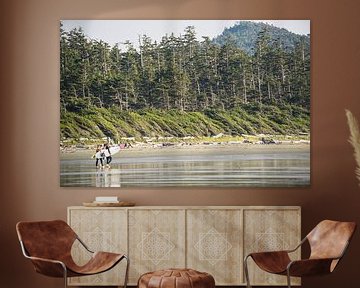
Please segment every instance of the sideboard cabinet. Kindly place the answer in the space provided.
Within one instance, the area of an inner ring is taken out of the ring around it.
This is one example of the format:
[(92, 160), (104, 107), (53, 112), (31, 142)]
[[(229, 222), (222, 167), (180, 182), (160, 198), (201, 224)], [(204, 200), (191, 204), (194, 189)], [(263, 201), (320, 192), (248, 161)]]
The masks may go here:
[[(129, 285), (136, 285), (140, 275), (146, 272), (167, 268), (182, 268), (186, 267), (210, 273), (214, 276), (217, 285), (240, 286), (246, 285), (243, 270), (243, 259), (246, 254), (258, 251), (288, 249), (293, 248), (300, 242), (301, 234), (301, 208), (297, 206), (201, 206), (162, 206), (156, 207), (150, 206), (121, 208), (109, 207), (90, 208), (84, 207), (68, 207), (68, 223), (91, 249), (129, 254), (130, 261)], [(121, 263), (117, 267), (105, 273), (86, 277), (70, 278), (69, 285), (121, 285), (125, 269), (125, 263)], [(250, 281), (254, 285), (286, 285), (286, 277), (269, 274), (262, 271), (249, 260)], [(86, 262), (89, 256), (76, 242), (72, 250), (73, 257), (80, 264)], [(300, 259), (300, 249), (293, 256)], [(293, 279), (292, 283), (300, 285), (299, 279)]]

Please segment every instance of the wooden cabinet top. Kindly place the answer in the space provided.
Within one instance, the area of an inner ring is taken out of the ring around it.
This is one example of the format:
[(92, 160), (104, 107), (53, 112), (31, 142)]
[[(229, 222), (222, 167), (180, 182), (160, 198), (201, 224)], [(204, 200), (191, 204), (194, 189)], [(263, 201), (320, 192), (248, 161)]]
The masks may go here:
[(190, 209), (199, 210), (206, 209), (214, 210), (218, 209), (223, 210), (232, 210), (247, 209), (245, 210), (253, 209), (255, 210), (260, 209), (258, 210), (265, 209), (270, 209), (293, 210), (300, 210), (302, 206), (143, 206), (121, 207), (95, 207), (75, 206), (69, 206), (68, 209), (136, 209), (143, 210), (147, 209), (152, 210), (152, 209), (161, 210), (161, 209), (168, 210), (185, 210)]

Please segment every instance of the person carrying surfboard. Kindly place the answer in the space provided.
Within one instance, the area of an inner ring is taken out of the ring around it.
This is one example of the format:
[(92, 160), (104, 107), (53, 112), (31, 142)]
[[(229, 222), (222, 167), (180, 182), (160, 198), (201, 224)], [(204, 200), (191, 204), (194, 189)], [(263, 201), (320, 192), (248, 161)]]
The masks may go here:
[(103, 152), (106, 158), (106, 165), (109, 169), (110, 168), (110, 164), (112, 160), (112, 158), (109, 144), (107, 143), (104, 144), (104, 148)]
[[(96, 151), (95, 155), (96, 161), (96, 166), (97, 168), (102, 168), (104, 167), (103, 162), (103, 158), (102, 153), (103, 155), (102, 149), (102, 145), (98, 145)], [(99, 160), (100, 162), (100, 167), (98, 166)]]

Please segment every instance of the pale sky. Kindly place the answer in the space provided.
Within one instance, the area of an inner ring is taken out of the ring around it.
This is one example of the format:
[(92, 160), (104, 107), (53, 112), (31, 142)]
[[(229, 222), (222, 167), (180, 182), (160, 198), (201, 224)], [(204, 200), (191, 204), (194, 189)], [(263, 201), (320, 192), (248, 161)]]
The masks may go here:
[[(184, 29), (188, 26), (194, 26), (198, 40), (201, 41), (203, 36), (208, 36), (210, 39), (220, 34), (224, 29), (232, 26), (241, 20), (62, 20), (64, 30), (69, 31), (75, 28), (82, 27), (85, 35), (92, 39), (101, 40), (108, 43), (112, 46), (119, 42), (119, 48), (122, 48), (122, 43), (128, 40), (137, 48), (139, 35), (146, 35), (159, 42), (164, 35), (174, 33), (175, 37), (184, 34)], [(242, 20), (244, 21), (264, 22), (273, 25), (277, 27), (284, 28), (296, 34), (310, 34), (310, 20)]]

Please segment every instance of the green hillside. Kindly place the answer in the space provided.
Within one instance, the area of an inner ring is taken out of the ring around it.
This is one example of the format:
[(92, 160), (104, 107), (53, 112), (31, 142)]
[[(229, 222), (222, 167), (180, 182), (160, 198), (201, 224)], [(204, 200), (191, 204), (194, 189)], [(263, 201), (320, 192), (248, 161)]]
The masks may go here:
[(228, 111), (214, 110), (207, 110), (200, 112), (187, 112), (176, 110), (156, 110), (122, 111), (115, 107), (109, 109), (103, 108), (91, 107), (83, 109), (81, 113), (77, 112), (70, 112), (64, 113), (61, 122), (61, 138), (66, 139), (70, 138), (75, 140), (80, 138), (97, 139), (108, 137), (116, 141), (126, 137), (134, 137), (138, 138), (149, 137), (207, 137), (217, 135), (221, 133), (226, 135), (237, 136), (244, 134), (252, 134), (292, 135), (300, 133), (309, 133), (310, 114), (304, 109), (299, 107), (281, 106), (281, 107), (269, 105), (261, 107), (257, 105), (245, 105), (242, 107)]

